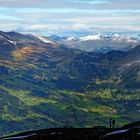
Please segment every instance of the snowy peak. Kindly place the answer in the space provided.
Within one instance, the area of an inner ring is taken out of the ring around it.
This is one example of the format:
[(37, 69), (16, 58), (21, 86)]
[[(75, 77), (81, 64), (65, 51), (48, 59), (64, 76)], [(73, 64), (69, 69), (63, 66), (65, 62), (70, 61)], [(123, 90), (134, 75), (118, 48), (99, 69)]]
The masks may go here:
[(79, 41), (83, 41), (94, 40), (101, 40), (102, 36), (103, 35), (98, 34), (96, 35), (90, 35), (83, 37), (78, 38), (81, 40)]
[(69, 37), (65, 40), (68, 41), (72, 41), (77, 39), (74, 37)]
[(139, 34), (135, 34), (111, 33), (106, 33), (98, 34), (94, 33), (86, 36), (76, 37), (63, 37), (58, 39), (60, 40), (56, 40), (49, 38), (52, 40), (55, 42), (55, 41), (65, 45), (65, 46), (69, 48), (73, 48), (82, 50), (90, 52), (92, 51), (103, 52), (103, 53), (107, 52), (111, 50), (121, 50), (126, 51), (140, 44), (140, 36)]
[(127, 41), (128, 39), (128, 42), (135, 42), (139, 40), (140, 40), (140, 37), (138, 36), (133, 36), (125, 34), (92, 34), (94, 35), (90, 35), (82, 37), (79, 38), (80, 41), (87, 41), (102, 40), (118, 40), (116, 41), (122, 40), (126, 40)]

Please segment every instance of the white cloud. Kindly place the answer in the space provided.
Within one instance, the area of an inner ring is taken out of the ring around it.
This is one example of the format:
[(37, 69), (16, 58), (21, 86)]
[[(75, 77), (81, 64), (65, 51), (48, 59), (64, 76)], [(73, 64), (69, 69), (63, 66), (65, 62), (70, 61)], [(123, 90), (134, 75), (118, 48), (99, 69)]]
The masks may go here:
[(34, 32), (44, 34), (50, 32), (52, 33), (66, 31), (64, 32), (77, 31), (115, 31), (122, 31), (126, 32), (131, 31), (131, 32), (135, 31), (139, 32), (140, 20), (140, 0), (23, 0), (25, 1), (17, 0), (0, 0), (0, 29), (5, 31), (12, 30), (23, 32)]

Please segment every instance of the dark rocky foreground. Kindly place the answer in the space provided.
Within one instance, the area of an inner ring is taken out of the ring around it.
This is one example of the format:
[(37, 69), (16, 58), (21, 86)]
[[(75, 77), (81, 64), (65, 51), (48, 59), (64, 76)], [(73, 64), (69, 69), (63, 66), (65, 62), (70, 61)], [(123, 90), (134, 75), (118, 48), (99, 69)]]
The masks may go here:
[(92, 139), (99, 140), (140, 140), (140, 127), (138, 126), (135, 127), (127, 128), (126, 127), (117, 129), (112, 129), (99, 127), (95, 128), (59, 128), (49, 129), (34, 131), (26, 132), (11, 136), (3, 138), (0, 139), (2, 140), (14, 140), (18, 139), (31, 140), (52, 140), (50, 139), (59, 140), (94, 140)]

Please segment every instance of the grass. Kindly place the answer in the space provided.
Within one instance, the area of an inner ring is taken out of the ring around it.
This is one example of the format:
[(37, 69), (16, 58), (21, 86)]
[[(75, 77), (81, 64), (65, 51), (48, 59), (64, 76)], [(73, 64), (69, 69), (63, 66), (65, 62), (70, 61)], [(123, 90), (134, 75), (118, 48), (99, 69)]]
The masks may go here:
[(24, 59), (29, 55), (33, 53), (39, 53), (43, 51), (41, 48), (34, 47), (30, 46), (25, 46), (25, 47), (18, 49), (17, 49), (12, 52), (12, 56), (17, 60), (23, 60)]
[[(41, 94), (43, 91), (43, 96), (46, 92), (48, 88), (43, 88), (43, 85), (40, 89), (36, 84), (31, 88), (27, 88), (24, 84), (23, 86), (27, 90), (21, 89), (13, 89), (7, 86), (1, 85), (0, 88), (3, 92), (10, 96), (15, 98), (18, 102), (16, 107), (12, 102), (15, 100), (10, 100), (10, 103), (12, 103), (14, 110), (10, 109), (10, 105), (5, 105), (2, 110), (1, 119), (8, 122), (13, 121), (18, 122), (16, 123), (22, 122), (20, 123), (31, 121), (31, 126), (38, 125), (35, 127), (41, 127), (42, 123), (45, 121), (44, 127), (49, 127), (64, 126), (67, 124), (72, 126), (81, 127), (93, 127), (93, 125), (108, 125), (108, 118), (112, 117), (116, 118), (117, 124), (118, 126), (122, 126), (123, 124), (127, 123), (140, 117), (136, 112), (133, 115), (132, 112), (128, 111), (128, 108), (139, 107), (139, 103), (129, 106), (127, 104), (132, 101), (139, 100), (139, 91), (130, 92), (122, 90), (112, 89), (103, 89), (92, 91), (85, 92), (81, 92), (66, 90), (53, 90), (46, 94), (44, 98)], [(28, 112), (21, 116), (16, 110), (20, 108), (25, 111), (25, 110)], [(35, 124), (32, 122), (37, 121)]]
[(7, 105), (4, 105), (3, 108), (3, 110), (0, 116), (0, 117), (2, 120), (13, 121), (17, 121), (17, 122), (22, 120), (22, 118), (14, 114), (10, 113)]
[(37, 105), (43, 103), (49, 103), (53, 104), (57, 103), (57, 101), (45, 98), (41, 98), (32, 96), (30, 96), (30, 91), (20, 90), (15, 90), (1, 86), (0, 85), (0, 89), (2, 89), (6, 92), (7, 92), (11, 95), (15, 96), (22, 102), (26, 105), (28, 106), (32, 106)]

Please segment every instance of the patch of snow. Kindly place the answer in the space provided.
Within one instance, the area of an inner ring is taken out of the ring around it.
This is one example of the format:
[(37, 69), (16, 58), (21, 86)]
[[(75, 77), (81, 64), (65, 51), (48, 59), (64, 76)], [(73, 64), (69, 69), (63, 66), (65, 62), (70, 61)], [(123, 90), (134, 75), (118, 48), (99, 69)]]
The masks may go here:
[(101, 35), (99, 34), (95, 35), (90, 35), (83, 37), (80, 38), (80, 41), (84, 41), (93, 40), (101, 40)]
[(63, 133), (61, 132), (52, 132), (51, 135), (55, 135), (56, 134), (61, 135)]
[(120, 35), (118, 34), (114, 34), (111, 36), (116, 37), (120, 37)]
[(51, 135), (57, 134), (56, 133), (56, 132), (52, 132)]
[(56, 44), (54, 42), (44, 37), (41, 37), (41, 36), (37, 38), (46, 43)]
[(9, 40), (7, 41), (14, 45), (18, 44), (16, 43), (18, 42), (14, 41)]
[(3, 140), (9, 140), (14, 139), (12, 140), (17, 139), (24, 139), (29, 137), (32, 136), (36, 135), (36, 133), (34, 133), (32, 134), (23, 136), (11, 137), (7, 138), (3, 138)]
[(123, 130), (118, 130), (107, 134), (104, 136), (107, 136), (115, 134), (120, 134), (128, 131), (130, 129), (125, 129)]
[(71, 41), (76, 39), (74, 37), (70, 37), (65, 40), (67, 41)]
[(34, 36), (45, 43), (52, 44), (57, 44), (55, 42), (51, 41), (51, 40), (46, 38), (46, 37), (39, 36), (37, 35), (32, 35)]

